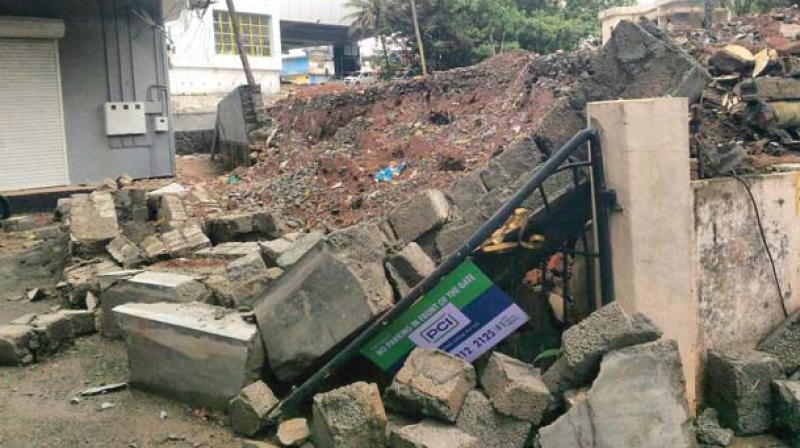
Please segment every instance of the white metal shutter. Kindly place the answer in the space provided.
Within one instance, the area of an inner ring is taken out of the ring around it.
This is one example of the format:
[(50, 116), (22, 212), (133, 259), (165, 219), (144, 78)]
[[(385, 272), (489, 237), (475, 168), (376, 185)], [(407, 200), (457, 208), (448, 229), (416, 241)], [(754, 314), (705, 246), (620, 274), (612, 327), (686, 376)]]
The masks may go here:
[(0, 191), (18, 189), (68, 185), (68, 175), (57, 39), (0, 39)]

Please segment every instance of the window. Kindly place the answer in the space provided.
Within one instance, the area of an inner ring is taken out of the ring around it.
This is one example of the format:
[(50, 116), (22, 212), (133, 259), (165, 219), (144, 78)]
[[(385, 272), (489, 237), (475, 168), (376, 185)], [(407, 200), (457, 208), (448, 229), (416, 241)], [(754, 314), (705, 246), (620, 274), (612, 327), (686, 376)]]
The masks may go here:
[[(266, 15), (236, 13), (243, 45), (249, 56), (271, 56), (271, 17)], [(216, 10), (214, 14), (215, 46), (217, 54), (229, 54), (234, 55), (238, 54), (234, 37), (230, 14), (226, 11)]]

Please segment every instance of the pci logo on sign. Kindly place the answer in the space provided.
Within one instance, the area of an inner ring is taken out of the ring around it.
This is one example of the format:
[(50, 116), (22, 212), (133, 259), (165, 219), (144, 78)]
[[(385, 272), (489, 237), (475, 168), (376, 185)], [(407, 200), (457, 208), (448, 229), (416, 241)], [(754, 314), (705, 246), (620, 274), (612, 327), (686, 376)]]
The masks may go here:
[(414, 342), (417, 346), (427, 348), (435, 348), (439, 347), (454, 336), (472, 321), (452, 304), (449, 303), (425, 322), (419, 328), (409, 335), (409, 339)]

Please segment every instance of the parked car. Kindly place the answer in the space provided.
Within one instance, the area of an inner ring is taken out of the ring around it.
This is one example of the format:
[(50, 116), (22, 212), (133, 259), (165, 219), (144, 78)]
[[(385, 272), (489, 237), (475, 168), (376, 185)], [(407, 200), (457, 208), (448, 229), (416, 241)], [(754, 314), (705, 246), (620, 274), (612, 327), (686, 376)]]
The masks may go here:
[(374, 72), (360, 71), (344, 78), (345, 84), (350, 85), (355, 85), (369, 83), (376, 81), (376, 78)]

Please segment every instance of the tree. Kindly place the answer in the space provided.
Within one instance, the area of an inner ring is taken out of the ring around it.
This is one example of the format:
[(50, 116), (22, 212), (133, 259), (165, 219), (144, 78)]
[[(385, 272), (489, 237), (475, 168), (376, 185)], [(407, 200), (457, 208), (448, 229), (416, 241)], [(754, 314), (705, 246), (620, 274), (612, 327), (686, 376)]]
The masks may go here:
[(375, 33), (381, 44), (384, 60), (385, 70), (388, 74), (390, 70), (390, 61), (386, 43), (386, 35), (390, 33), (386, 18), (387, 12), (387, 0), (348, 0), (344, 7), (355, 11), (344, 18), (351, 21), (351, 32), (360, 36), (366, 35), (371, 31)]

